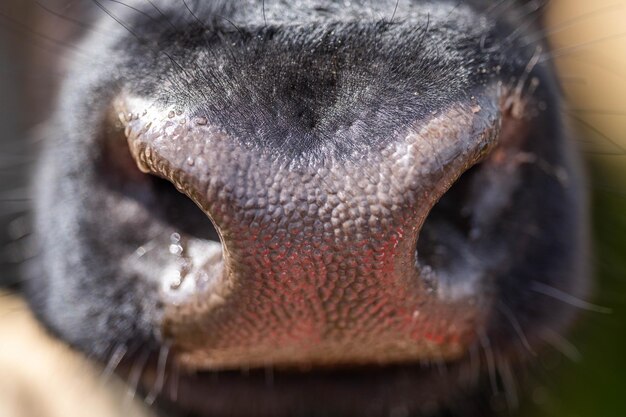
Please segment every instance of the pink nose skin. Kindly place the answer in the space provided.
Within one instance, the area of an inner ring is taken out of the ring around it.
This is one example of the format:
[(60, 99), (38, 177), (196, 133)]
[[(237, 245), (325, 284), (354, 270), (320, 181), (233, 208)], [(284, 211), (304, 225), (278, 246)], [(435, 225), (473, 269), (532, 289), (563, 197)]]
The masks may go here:
[(497, 145), (501, 118), (496, 88), (489, 88), (485, 94), (433, 114), (402, 132), (388, 132), (392, 139), (365, 151), (359, 149), (347, 155), (327, 155), (323, 163), (306, 153), (291, 159), (246, 145), (212, 125), (211, 121), (127, 95), (120, 96), (115, 103), (133, 156), (141, 170), (169, 180), (200, 207), (218, 231), (222, 242), (201, 242), (176, 235), (173, 249), (185, 262), (161, 276), (164, 307), (162, 331), (183, 364), (193, 368), (220, 369), (267, 366), (288, 367), (334, 366), (453, 359), (461, 356), (485, 322), (490, 298), (469, 282), (458, 292), (443, 284), (436, 270), (420, 263), (415, 249), (422, 225), (433, 206), (457, 179)]

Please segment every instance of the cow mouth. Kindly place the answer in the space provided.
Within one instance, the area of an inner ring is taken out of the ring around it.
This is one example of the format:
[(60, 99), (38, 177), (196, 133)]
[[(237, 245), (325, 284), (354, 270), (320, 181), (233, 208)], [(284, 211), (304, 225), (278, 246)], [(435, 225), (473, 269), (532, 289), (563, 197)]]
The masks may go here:
[[(478, 369), (472, 361), (477, 360), (480, 367), (480, 357), (471, 356), (453, 363), (433, 361), (399, 365), (375, 365), (329, 369), (282, 369), (269, 366), (263, 369), (245, 369), (234, 371), (207, 371), (189, 372), (169, 362), (162, 348), (160, 353), (140, 355), (124, 361), (117, 372), (131, 384), (131, 388), (148, 405), (164, 410), (165, 415), (177, 415), (182, 411), (191, 416), (271, 416), (318, 415), (322, 416), (357, 415), (406, 415), (413, 413), (431, 414), (438, 409), (443, 398), (462, 394), (463, 390), (479, 381)], [(472, 355), (479, 355), (477, 350), (472, 350)]]

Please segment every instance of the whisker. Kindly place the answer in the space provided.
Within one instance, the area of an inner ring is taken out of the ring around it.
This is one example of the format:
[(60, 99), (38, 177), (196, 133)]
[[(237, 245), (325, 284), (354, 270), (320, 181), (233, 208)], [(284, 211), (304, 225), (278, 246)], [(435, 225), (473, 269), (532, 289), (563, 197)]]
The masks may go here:
[(199, 23), (202, 28), (206, 31), (208, 32), (208, 30), (205, 24), (205, 22), (200, 19), (195, 12), (191, 9), (186, 0), (182, 0), (184, 5), (187, 10), (197, 23)]
[(623, 33), (614, 34), (599, 38), (586, 42), (575, 45), (558, 48), (546, 53), (542, 58), (540, 62), (543, 63), (548, 62), (557, 58), (569, 55), (584, 49), (590, 46), (596, 45), (601, 43), (626, 37), (626, 32), (621, 32)]
[(580, 76), (568, 75), (560, 75), (559, 78), (560, 81), (575, 84), (586, 85), (588, 84), (588, 80), (584, 77)]
[(32, 234), (31, 217), (28, 215), (22, 215), (12, 220), (8, 223), (6, 228), (8, 236), (13, 240), (19, 240), (23, 238)]
[(442, 355), (436, 354), (435, 353), (435, 357), (433, 359), (434, 362), (438, 372), (440, 376), (444, 376), (447, 375), (448, 371), (448, 366)]
[(135, 362), (131, 370), (128, 380), (128, 384), (127, 397), (125, 402), (129, 407), (131, 402), (135, 398), (139, 385), (141, 378), (147, 364), (150, 354), (150, 350), (143, 350), (141, 354)]
[(447, 16), (448, 17), (450, 17), (464, 2), (464, 0), (458, 0), (455, 5), (450, 11)]
[(504, 387), (504, 392), (507, 404), (509, 411), (513, 411), (519, 408), (519, 400), (518, 389), (517, 385), (515, 381), (515, 377), (512, 371), (509, 361), (504, 358), (499, 356), (497, 360), (498, 364), (498, 368), (500, 377)]
[(17, 305), (4, 309), (0, 312), (0, 319), (5, 320), (10, 319), (8, 318), (13, 318), (16, 316), (23, 315), (24, 313), (29, 311), (28, 307), (23, 305)]
[(626, 4), (615, 4), (613, 5), (607, 6), (573, 18), (565, 21), (555, 27), (540, 31), (534, 36), (529, 37), (529, 41), (521, 44), (521, 47), (525, 47), (539, 41), (547, 38), (552, 35), (563, 31), (583, 21), (598, 15), (606, 13), (626, 7)]
[(0, 210), (0, 216), (4, 216), (17, 215), (28, 213), (30, 208), (30, 204), (21, 204), (16, 207), (16, 205), (12, 205), (12, 207), (2, 207)]
[(3, 262), (7, 264), (13, 264), (18, 265), (33, 259), (40, 253), (40, 251), (35, 242), (34, 237), (27, 237), (7, 243), (0, 249), (0, 258), (2, 258)]
[(9, 196), (18, 197), (31, 194), (30, 193), (30, 188), (26, 186), (21, 186), (21, 185), (14, 188), (9, 188), (5, 189), (0, 192), (0, 196)]
[(626, 149), (612, 139), (606, 134), (602, 132), (596, 127), (590, 123), (586, 121), (580, 117), (570, 113), (567, 115), (578, 123), (582, 125), (598, 135), (607, 142), (615, 149), (616, 149), (618, 153), (622, 153), (626, 152)]
[(262, 13), (265, 27), (267, 27), (267, 22), (265, 6), (265, 0), (262, 0)]
[[(485, 12), (486, 15), (491, 15), (495, 17), (501, 16), (502, 15), (511, 7), (512, 7), (515, 2), (515, 0), (499, 0), (499, 1), (488, 8)], [(503, 5), (505, 6), (501, 9), (503, 10), (498, 10)]]
[(529, 78), (540, 59), (543, 50), (541, 46), (538, 46), (535, 50), (533, 55), (530, 59), (525, 68), (524, 73), (520, 77), (517, 83), (514, 94), (509, 98), (505, 104), (505, 108), (516, 111), (515, 106), (516, 99), (522, 96), (524, 88)]
[(118, 344), (112, 353), (107, 363), (107, 364), (100, 377), (101, 381), (105, 382), (108, 381), (121, 362), (128, 351), (127, 345), (123, 344)]
[(583, 151), (586, 155), (593, 156), (608, 157), (621, 156), (625, 155), (624, 152), (616, 152), (604, 151), (588, 150)]
[(156, 19), (152, 16), (140, 9), (132, 6), (120, 0), (108, 0), (109, 2), (117, 4), (127, 8), (149, 19), (153, 22), (157, 23)]
[(485, 355), (488, 373), (493, 395), (499, 392), (497, 381), (496, 368), (496, 364), (495, 359), (494, 352), (489, 339), (488, 335), (482, 329), (479, 333), (479, 339)]
[[(91, 0), (95, 5), (105, 13), (112, 19), (137, 39), (143, 42), (143, 40), (135, 33), (133, 29), (129, 27), (126, 23), (116, 16), (108, 9), (98, 0)], [(117, 0), (108, 0), (113, 3), (122, 5), (138, 12), (147, 17), (152, 19), (152, 17), (148, 15), (144, 12)]]
[(107, 34), (101, 30), (95, 29), (93, 25), (87, 24), (84, 22), (73, 18), (55, 10), (44, 4), (39, 0), (35, 0), (35, 4), (49, 14), (67, 22), (69, 22), (75, 25), (92, 32), (96, 33)]
[(27, 168), (33, 165), (35, 161), (15, 161), (11, 163), (1, 163), (0, 161), (0, 170), (5, 171), (13, 171), (17, 169), (22, 169)]
[(517, 334), (523, 345), (526, 350), (533, 356), (537, 356), (536, 352), (533, 349), (530, 344), (526, 335), (523, 330), (521, 325), (519, 321), (515, 316), (513, 312), (500, 300), (497, 304), (497, 308), (506, 318), (510, 323)]
[(551, 329), (546, 328), (538, 334), (542, 339), (551, 346), (562, 354), (571, 361), (575, 363), (581, 362), (583, 358), (581, 352), (576, 346), (566, 339), (561, 335)]
[(531, 1), (523, 8), (528, 8), (519, 18), (521, 24), (516, 27), (510, 34), (505, 37), (498, 47), (502, 47), (504, 45), (511, 45), (511, 43), (515, 41), (529, 31), (527, 30), (534, 25), (541, 16), (538, 12), (548, 4), (548, 0), (543, 2), (537, 1)]
[(474, 385), (478, 384), (480, 377), (481, 358), (480, 357), (478, 345), (474, 343), (471, 346), (469, 350), (470, 364), (470, 373), (472, 382)]
[(29, 163), (33, 163), (37, 160), (32, 158), (34, 157), (24, 154), (18, 154), (12, 153), (3, 149), (0, 153), (0, 165), (3, 164), (12, 162)]
[(613, 67), (609, 67), (600, 63), (595, 60), (584, 59), (575, 55), (573, 55), (566, 58), (569, 60), (575, 61), (582, 64), (589, 65), (602, 70), (618, 78), (623, 81), (626, 81), (626, 74), (616, 71), (615, 68), (621, 68), (623, 65), (616, 63)]
[(604, 314), (612, 314), (612, 309), (596, 305), (578, 298), (563, 291), (543, 283), (534, 280), (531, 286), (531, 290), (535, 292), (552, 298), (577, 308), (588, 311)]
[(28, 202), (32, 201), (32, 198), (22, 197), (24, 198), (0, 198), (0, 203), (15, 203)]
[(163, 345), (160, 349), (157, 365), (157, 377), (152, 390), (144, 400), (147, 405), (153, 405), (156, 400), (157, 396), (161, 394), (164, 385), (167, 361), (169, 356), (170, 349), (169, 345)]
[(243, 38), (244, 34), (240, 27), (237, 25), (230, 19), (224, 16), (220, 15), (216, 15), (216, 17), (217, 17), (224, 20), (234, 27), (237, 32), (238, 32)]
[(180, 378), (181, 378), (179, 365), (176, 362), (173, 367), (173, 373), (170, 379), (171, 381), (169, 385), (169, 399), (174, 402), (178, 402), (179, 388)]
[(163, 19), (165, 19), (172, 29), (176, 29), (176, 27), (173, 23), (162, 11), (152, 0), (146, 0), (157, 12)]
[(72, 44), (64, 42), (34, 30), (24, 23), (20, 22), (4, 12), (0, 11), (0, 17), (21, 32), (27, 34), (35, 40), (40, 42), (44, 41), (50, 45), (59, 48), (65, 51), (71, 51), (86, 58), (94, 60), (98, 60), (98, 57), (96, 57), (90, 53), (79, 48)]
[(397, 12), (400, 0), (397, 0), (391, 17), (390, 20), (392, 23), (394, 19)]
[[(147, 47), (151, 50), (156, 53), (161, 53), (167, 57), (182, 73), (187, 74), (186, 70), (174, 59), (171, 55), (164, 51), (158, 51), (150, 48), (147, 41), (139, 36), (137, 33), (119, 18), (112, 13), (111, 11), (101, 4), (99, 0), (91, 0), (93, 3), (112, 19), (131, 34), (134, 37), (139, 41), (141, 45)], [(150, 17), (153, 21), (155, 19)]]
[(585, 108), (571, 108), (569, 109), (565, 109), (569, 112), (589, 114), (605, 115), (616, 116), (626, 116), (626, 111), (622, 111), (609, 109)]
[(600, 183), (596, 181), (591, 183), (591, 187), (592, 189), (601, 191), (605, 193), (609, 193), (615, 195), (613, 196), (626, 197), (626, 190), (624, 190), (620, 188), (615, 188), (607, 187), (606, 184)]

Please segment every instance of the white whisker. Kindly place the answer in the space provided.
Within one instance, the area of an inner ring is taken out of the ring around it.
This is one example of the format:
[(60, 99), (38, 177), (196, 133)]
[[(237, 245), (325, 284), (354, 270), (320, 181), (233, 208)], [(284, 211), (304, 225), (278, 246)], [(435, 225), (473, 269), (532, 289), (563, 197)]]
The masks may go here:
[(567, 358), (573, 362), (577, 363), (581, 362), (583, 358), (581, 353), (578, 348), (569, 341), (559, 334), (551, 329), (545, 329), (538, 334), (543, 340), (562, 354)]
[(507, 405), (510, 411), (515, 411), (519, 406), (519, 398), (518, 389), (517, 385), (515, 381), (515, 377), (513, 373), (509, 362), (504, 358), (498, 356), (498, 368), (500, 377), (504, 386), (504, 392), (506, 400)]
[(531, 286), (531, 290), (533, 291), (560, 301), (583, 310), (605, 314), (612, 314), (612, 310), (610, 308), (599, 306), (578, 298), (563, 291), (540, 282), (534, 281)]
[(550, 61), (560, 57), (566, 56), (577, 52), (591, 46), (605, 42), (622, 38), (626, 36), (626, 32), (621, 32), (621, 33), (609, 35), (586, 42), (581, 43), (576, 45), (567, 46), (555, 49), (550, 51), (543, 55), (540, 61), (542, 63)]
[(127, 382), (128, 384), (127, 396), (125, 400), (124, 408), (130, 407), (130, 404), (134, 399), (137, 393), (142, 375), (144, 371), (149, 358), (150, 353), (148, 350), (144, 350), (135, 362), (132, 368)]
[(117, 368), (123, 359), (127, 352), (127, 346), (124, 344), (118, 344), (112, 353), (106, 366), (102, 373), (100, 378), (104, 382), (108, 381), (111, 376)]
[(487, 367), (490, 383), (491, 383), (492, 393), (495, 394), (499, 392), (497, 381), (496, 368), (495, 355), (488, 336), (482, 329), (479, 333), (479, 339), (485, 355)]
[(525, 334), (519, 321), (514, 314), (504, 303), (500, 301), (497, 306), (498, 310), (503, 314), (510, 323), (517, 334), (521, 342), (524, 347), (532, 356), (536, 356), (536, 353), (531, 346)]
[(165, 378), (166, 369), (167, 361), (169, 356), (170, 348), (168, 345), (163, 345), (160, 350), (157, 366), (157, 377), (153, 388), (146, 398), (144, 402), (148, 405), (152, 405), (155, 401), (158, 395), (160, 395), (163, 389)]
[(563, 31), (574, 26), (579, 23), (589, 19), (595, 16), (607, 13), (624, 8), (626, 4), (619, 3), (617, 4), (611, 5), (592, 11), (581, 16), (577, 16), (551, 28), (541, 31), (536, 36), (531, 36), (527, 42), (520, 45), (522, 47), (528, 46), (534, 43), (547, 38), (550, 36)]

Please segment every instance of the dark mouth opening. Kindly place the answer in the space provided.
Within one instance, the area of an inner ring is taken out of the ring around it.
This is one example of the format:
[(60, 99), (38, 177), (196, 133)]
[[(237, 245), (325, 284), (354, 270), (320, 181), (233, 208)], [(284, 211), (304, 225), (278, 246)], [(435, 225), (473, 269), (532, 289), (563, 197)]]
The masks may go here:
[(120, 375), (131, 382), (139, 374), (139, 392), (150, 406), (156, 402), (162, 410), (171, 410), (175, 413), (185, 410), (189, 416), (202, 415), (231, 416), (275, 416), (310, 415), (329, 416), (352, 415), (356, 412), (360, 415), (386, 415), (395, 408), (433, 412), (437, 408), (438, 394), (453, 385), (474, 383), (473, 376), (464, 368), (465, 360), (446, 365), (434, 362), (426, 362), (407, 365), (374, 365), (341, 369), (315, 369), (289, 370), (277, 369), (269, 366), (263, 369), (244, 369), (237, 371), (210, 371), (190, 372), (161, 361), (156, 353), (142, 363), (135, 358), (126, 358), (117, 370)]

